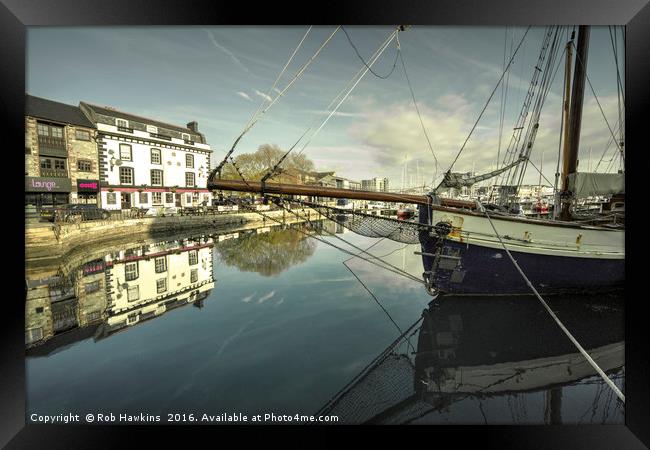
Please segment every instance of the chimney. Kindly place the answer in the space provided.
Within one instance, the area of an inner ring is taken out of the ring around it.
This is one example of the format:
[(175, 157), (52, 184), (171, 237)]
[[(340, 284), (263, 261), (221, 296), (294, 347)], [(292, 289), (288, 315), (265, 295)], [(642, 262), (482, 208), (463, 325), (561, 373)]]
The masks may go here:
[(192, 121), (187, 124), (187, 128), (196, 133), (198, 133), (198, 124), (196, 121)]

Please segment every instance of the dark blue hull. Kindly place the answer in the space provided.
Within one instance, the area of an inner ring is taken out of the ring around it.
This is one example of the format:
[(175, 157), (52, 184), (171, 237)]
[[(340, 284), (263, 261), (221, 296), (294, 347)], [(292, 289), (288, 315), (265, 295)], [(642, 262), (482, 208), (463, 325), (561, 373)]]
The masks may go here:
[[(522, 294), (532, 294), (531, 290), (504, 250), (457, 242), (448, 239), (443, 242), (442, 254), (452, 257), (434, 268), (434, 256), (422, 255), (424, 272), (432, 271), (431, 275), (433, 284), (441, 293), (458, 294), (492, 294), (499, 295)], [(540, 293), (592, 292), (607, 289), (622, 288), (624, 281), (624, 260), (554, 256), (511, 251), (512, 255), (531, 282)], [(423, 253), (435, 254), (439, 238), (423, 231), (419, 233)], [(425, 224), (428, 219), (428, 208), (424, 205), (420, 213), (420, 221)]]

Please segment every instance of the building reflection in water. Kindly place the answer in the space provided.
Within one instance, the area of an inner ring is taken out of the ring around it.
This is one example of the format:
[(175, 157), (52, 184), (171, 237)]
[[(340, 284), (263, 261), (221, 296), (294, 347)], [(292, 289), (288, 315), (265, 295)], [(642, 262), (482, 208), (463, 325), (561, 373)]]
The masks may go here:
[[(28, 266), (26, 285), (26, 344), (32, 354), (47, 353), (77, 341), (89, 338), (102, 339), (118, 331), (159, 316), (170, 310), (189, 304), (200, 307), (215, 285), (213, 274), (213, 237), (202, 236), (198, 238), (171, 240), (141, 244), (137, 246), (125, 245), (119, 249), (112, 249), (99, 257), (68, 259), (40, 267)], [(38, 346), (48, 347), (38, 351)]]
[[(534, 298), (458, 298), (448, 299), (423, 311), (421, 321), (416, 322), (403, 337), (389, 347), (317, 413), (338, 415), (343, 423), (444, 423), (448, 414), (455, 408), (465, 410), (463, 417), (469, 417), (467, 407), (480, 410), (480, 423), (577, 423), (590, 420), (622, 422), (622, 406), (612, 391), (550, 318)], [(623, 300), (617, 297), (599, 298), (554, 298), (552, 306), (558, 316), (601, 368), (621, 387), (624, 375), (624, 355)], [(581, 405), (588, 410), (580, 417), (563, 418), (563, 411), (576, 411)], [(530, 411), (530, 407), (541, 394), (543, 398), (538, 411)], [(529, 405), (527, 412), (516, 411), (523, 405)], [(562, 401), (574, 403), (563, 408)]]

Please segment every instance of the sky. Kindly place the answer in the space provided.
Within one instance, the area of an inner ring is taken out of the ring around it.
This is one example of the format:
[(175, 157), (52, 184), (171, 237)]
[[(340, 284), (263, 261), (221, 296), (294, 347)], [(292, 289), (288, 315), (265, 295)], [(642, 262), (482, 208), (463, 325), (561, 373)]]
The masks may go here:
[[(212, 163), (219, 163), (262, 102), (274, 99), (294, 78), (337, 26), (320, 26), (308, 27), (189, 26), (185, 27), (29, 27), (27, 37), (27, 94), (76, 105), (84, 101), (180, 125), (196, 120), (213, 150)], [(437, 181), (450, 166), (503, 73), (504, 60), (523, 38), (526, 27), (465, 27), (413, 26), (399, 33), (399, 47), (432, 150), (423, 131), (397, 51), (396, 40), (387, 47), (371, 68), (379, 77), (368, 71), (318, 134), (312, 137), (304, 151), (320, 171), (336, 170), (337, 175), (357, 180), (388, 176), (392, 190)], [(366, 69), (340, 28), (314, 60), (241, 140), (233, 155), (254, 151), (267, 142), (288, 150), (310, 127), (313, 133), (329, 115), (329, 105), (361, 69)], [(526, 95), (545, 31), (543, 27), (531, 27), (509, 69), (453, 168), (454, 172), (494, 170), (497, 157), (507, 146)], [(609, 27), (591, 27), (587, 73), (595, 94), (586, 86), (580, 146), (580, 171), (594, 170), (603, 155), (598, 171), (617, 171), (619, 162), (610, 129), (618, 135), (619, 101), (616, 66)], [(564, 68), (561, 62), (543, 109), (531, 160), (553, 183), (558, 153)], [(345, 26), (351, 40), (367, 63), (395, 27)], [(619, 69), (624, 80), (623, 40), (620, 27), (616, 31)], [(539, 183), (540, 173), (529, 165), (524, 182)], [(273, 84), (303, 37), (303, 42), (273, 90)], [(309, 132), (294, 151), (299, 152), (310, 136)], [(500, 117), (504, 107), (504, 125), (500, 128)]]

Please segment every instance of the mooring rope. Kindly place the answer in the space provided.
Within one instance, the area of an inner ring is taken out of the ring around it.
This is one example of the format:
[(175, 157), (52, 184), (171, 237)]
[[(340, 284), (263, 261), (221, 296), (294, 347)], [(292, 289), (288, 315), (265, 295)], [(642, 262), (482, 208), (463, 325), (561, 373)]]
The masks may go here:
[(613, 382), (597, 364), (567, 329), (548, 305), (528, 278), (510, 252), (501, 238), (494, 225), (490, 216), (481, 203), (477, 200), (477, 205), (480, 211), (484, 213), (503, 248), (517, 270), (543, 306), (560, 328), (576, 347), (589, 363), (616, 394), (621, 401), (625, 404), (625, 396)]

